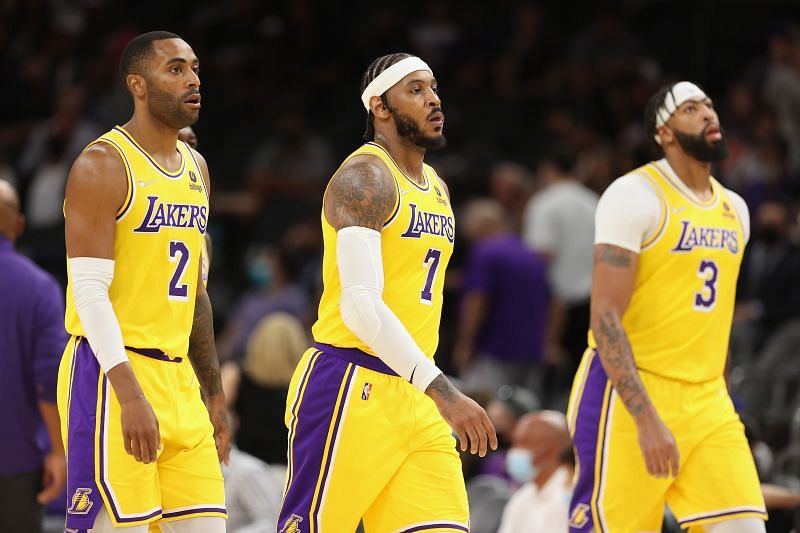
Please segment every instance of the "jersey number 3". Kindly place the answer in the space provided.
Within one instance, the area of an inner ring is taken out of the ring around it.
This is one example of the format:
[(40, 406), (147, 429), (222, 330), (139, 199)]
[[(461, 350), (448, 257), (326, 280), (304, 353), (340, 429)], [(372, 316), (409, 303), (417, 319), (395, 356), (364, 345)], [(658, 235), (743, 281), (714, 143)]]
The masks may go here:
[(424, 269), (427, 269), (427, 275), (425, 284), (420, 293), (420, 303), (428, 305), (432, 305), (432, 287), (435, 279), (435, 275), (440, 263), (441, 254), (441, 250), (430, 248), (424, 260), (422, 265)]
[(694, 302), (694, 309), (697, 311), (702, 311), (706, 312), (710, 311), (714, 308), (717, 297), (717, 283), (719, 271), (717, 264), (712, 260), (702, 260), (696, 275), (703, 280), (703, 286), (701, 291), (695, 293)]
[(187, 300), (188, 296), (188, 283), (181, 283), (182, 278), (189, 262), (189, 250), (185, 243), (181, 241), (170, 241), (169, 246), (169, 261), (177, 264), (169, 284), (168, 295), (168, 300)]

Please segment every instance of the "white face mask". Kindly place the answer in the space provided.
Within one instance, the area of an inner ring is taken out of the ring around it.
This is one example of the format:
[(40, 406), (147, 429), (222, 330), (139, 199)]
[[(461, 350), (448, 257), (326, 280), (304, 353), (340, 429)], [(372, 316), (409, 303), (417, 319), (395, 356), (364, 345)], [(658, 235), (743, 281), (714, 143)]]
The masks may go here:
[(506, 469), (509, 475), (516, 481), (523, 484), (536, 478), (537, 470), (533, 463), (533, 451), (521, 448), (511, 448), (506, 455)]

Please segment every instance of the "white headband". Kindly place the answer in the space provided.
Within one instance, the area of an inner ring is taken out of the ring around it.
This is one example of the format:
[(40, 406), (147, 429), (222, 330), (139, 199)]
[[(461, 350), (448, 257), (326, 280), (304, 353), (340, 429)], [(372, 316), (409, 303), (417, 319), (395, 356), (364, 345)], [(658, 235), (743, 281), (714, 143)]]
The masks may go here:
[(371, 82), (368, 85), (361, 96), (362, 103), (367, 111), (371, 111), (369, 103), (372, 96), (380, 96), (410, 73), (421, 70), (426, 70), (432, 73), (431, 69), (422, 59), (412, 56), (403, 59), (389, 67), (382, 72)]
[[(707, 96), (700, 87), (691, 82), (683, 81), (672, 86), (665, 96), (664, 102), (658, 108), (656, 112), (656, 128), (663, 126), (676, 110), (685, 102), (692, 99), (704, 100)], [(655, 133), (654, 138), (657, 143), (661, 145), (659, 136)]]

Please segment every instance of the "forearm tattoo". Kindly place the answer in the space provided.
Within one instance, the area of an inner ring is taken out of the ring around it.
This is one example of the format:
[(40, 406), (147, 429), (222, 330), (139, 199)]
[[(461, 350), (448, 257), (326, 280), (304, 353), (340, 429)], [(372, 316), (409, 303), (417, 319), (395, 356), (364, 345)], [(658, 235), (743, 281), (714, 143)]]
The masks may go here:
[(606, 309), (600, 316), (593, 329), (601, 359), (604, 363), (609, 377), (619, 396), (631, 414), (636, 418), (649, 405), (650, 401), (638, 374), (629, 340), (616, 313)]
[(197, 294), (193, 324), (189, 340), (188, 355), (197, 376), (204, 398), (219, 394), (223, 391), (221, 383), (220, 368), (214, 341), (213, 316), (211, 304), (207, 294)]
[(397, 193), (392, 179), (388, 174), (388, 170), (371, 161), (358, 161), (343, 167), (332, 180), (326, 199), (326, 215), (330, 224), (337, 230), (351, 226), (359, 226), (380, 231), (394, 208)]
[(428, 386), (425, 393), (436, 391), (445, 401), (453, 401), (456, 397), (456, 390), (444, 374), (439, 374)]

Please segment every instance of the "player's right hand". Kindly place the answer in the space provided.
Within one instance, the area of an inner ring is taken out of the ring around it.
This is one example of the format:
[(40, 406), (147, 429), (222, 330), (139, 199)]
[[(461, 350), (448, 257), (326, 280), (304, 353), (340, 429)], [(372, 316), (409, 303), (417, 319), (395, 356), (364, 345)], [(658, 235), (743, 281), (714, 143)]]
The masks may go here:
[(656, 478), (677, 477), (679, 468), (679, 451), (675, 440), (671, 432), (658, 415), (654, 412), (642, 414), (636, 421), (640, 448), (643, 454), (648, 473)]
[(121, 420), (124, 443), (126, 452), (134, 456), (137, 461), (147, 464), (156, 461), (160, 443), (160, 435), (158, 421), (150, 404), (144, 396), (141, 396), (121, 403)]
[(473, 400), (456, 389), (442, 373), (429, 386), (426, 392), (435, 402), (440, 413), (458, 437), (461, 451), (467, 451), (468, 444), (470, 453), (485, 457), (489, 445), (493, 451), (497, 449), (498, 443), (495, 429), (484, 409)]

